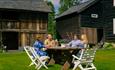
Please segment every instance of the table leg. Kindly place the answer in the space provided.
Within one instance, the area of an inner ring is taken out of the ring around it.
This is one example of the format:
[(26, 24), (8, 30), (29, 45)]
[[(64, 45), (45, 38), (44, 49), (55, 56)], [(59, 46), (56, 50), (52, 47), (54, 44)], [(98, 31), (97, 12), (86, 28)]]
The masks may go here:
[(49, 65), (54, 65), (55, 64), (55, 60), (52, 58), (51, 58), (48, 64)]
[(70, 66), (70, 65), (68, 61), (66, 61), (62, 67), (61, 70), (69, 70)]

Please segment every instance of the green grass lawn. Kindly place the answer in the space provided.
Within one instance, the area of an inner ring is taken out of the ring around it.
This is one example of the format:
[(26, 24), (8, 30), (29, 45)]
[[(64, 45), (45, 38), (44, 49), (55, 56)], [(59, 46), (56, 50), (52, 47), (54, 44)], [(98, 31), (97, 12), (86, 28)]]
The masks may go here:
[[(0, 70), (35, 70), (34, 66), (30, 67), (27, 66), (30, 64), (30, 60), (26, 54), (25, 52), (15, 52), (11, 53), (12, 52), (8, 53), (0, 53)], [(97, 68), (97, 70), (115, 70), (115, 49), (110, 49), (108, 50), (98, 50), (96, 54), (95, 63), (95, 64)], [(61, 68), (61, 66), (57, 64), (51, 66), (47, 66), (49, 67), (49, 70), (60, 70)], [(42, 68), (41, 70), (47, 70), (43, 68)]]
[(97, 68), (97, 70), (115, 70), (115, 49), (107, 49), (109, 50), (105, 49), (107, 50), (101, 50), (97, 51), (95, 60), (95, 64)]

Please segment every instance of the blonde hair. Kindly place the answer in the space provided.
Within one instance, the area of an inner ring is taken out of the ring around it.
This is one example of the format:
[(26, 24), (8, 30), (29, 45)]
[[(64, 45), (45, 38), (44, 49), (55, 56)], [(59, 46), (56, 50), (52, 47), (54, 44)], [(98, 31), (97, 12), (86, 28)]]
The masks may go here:
[(48, 39), (48, 37), (52, 37), (53, 39), (52, 34), (48, 34), (47, 37)]
[(78, 39), (78, 38), (76, 34), (74, 34), (73, 39)]
[(81, 37), (81, 41), (82, 39), (83, 43), (88, 43), (88, 40), (86, 34), (82, 34)]

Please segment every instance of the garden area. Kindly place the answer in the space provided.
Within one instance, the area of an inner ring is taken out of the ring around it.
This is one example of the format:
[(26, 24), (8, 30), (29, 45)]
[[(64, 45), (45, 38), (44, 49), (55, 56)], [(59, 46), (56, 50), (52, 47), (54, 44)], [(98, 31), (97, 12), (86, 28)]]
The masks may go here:
[[(16, 51), (14, 52), (10, 52), (0, 53), (0, 70), (36, 70), (35, 67), (35, 66), (28, 67), (29, 63), (30, 65), (30, 60), (27, 55), (24, 51)], [(114, 64), (115, 66), (114, 62), (115, 64), (115, 49), (111, 49), (113, 48), (109, 49), (99, 49), (96, 54), (95, 61), (94, 60), (95, 65), (97, 68), (97, 70), (115, 70)], [(56, 64), (54, 65), (48, 65), (49, 70), (55, 70), (53, 69), (57, 70), (60, 70), (61, 69), (61, 65)], [(41, 68), (43, 69), (39, 69), (42, 70), (47, 70), (45, 68)]]

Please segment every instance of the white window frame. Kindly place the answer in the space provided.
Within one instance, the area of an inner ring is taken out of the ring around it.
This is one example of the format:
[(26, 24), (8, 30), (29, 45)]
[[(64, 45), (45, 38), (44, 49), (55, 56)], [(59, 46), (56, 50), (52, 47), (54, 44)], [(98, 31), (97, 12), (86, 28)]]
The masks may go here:
[(98, 14), (91, 14), (91, 18), (98, 18)]
[(113, 18), (113, 34), (115, 34), (115, 18)]

